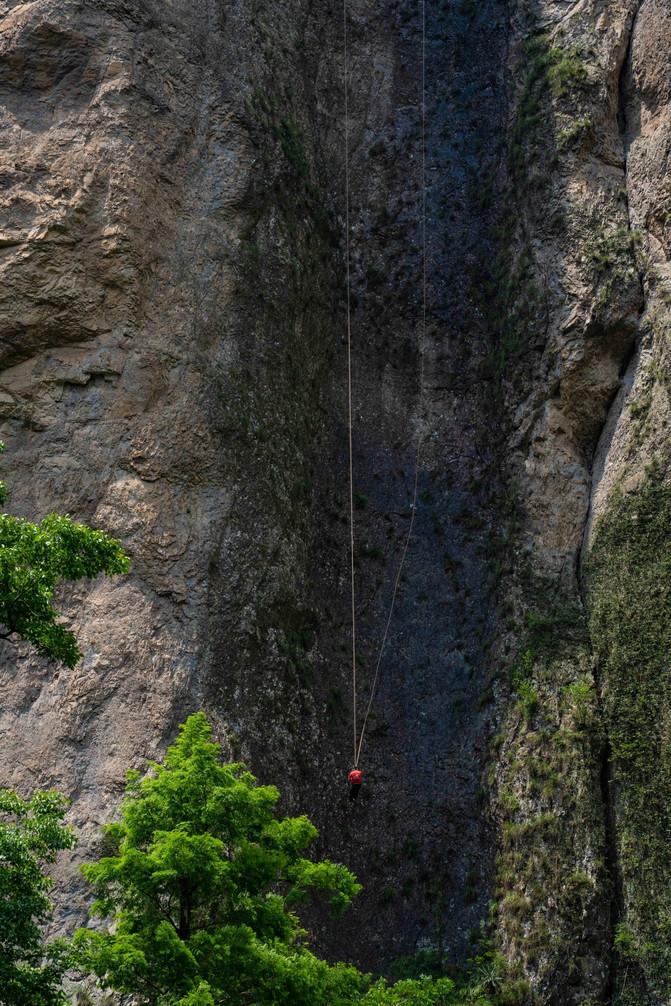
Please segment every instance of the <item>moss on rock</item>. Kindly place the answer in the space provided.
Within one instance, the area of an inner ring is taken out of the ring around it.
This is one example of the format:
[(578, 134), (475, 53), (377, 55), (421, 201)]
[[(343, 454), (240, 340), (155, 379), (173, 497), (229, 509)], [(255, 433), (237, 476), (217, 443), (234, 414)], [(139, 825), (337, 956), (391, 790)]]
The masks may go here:
[(669, 672), (671, 645), (671, 488), (662, 470), (654, 467), (634, 491), (617, 490), (597, 527), (586, 567), (589, 604), (589, 628), (598, 665), (604, 717), (612, 754), (612, 786), (617, 836), (618, 871), (621, 883), (620, 922), (616, 929), (615, 950), (619, 959), (620, 986), (616, 1003), (629, 1006), (667, 1001), (671, 991), (671, 864), (668, 841), (671, 825), (671, 680)]

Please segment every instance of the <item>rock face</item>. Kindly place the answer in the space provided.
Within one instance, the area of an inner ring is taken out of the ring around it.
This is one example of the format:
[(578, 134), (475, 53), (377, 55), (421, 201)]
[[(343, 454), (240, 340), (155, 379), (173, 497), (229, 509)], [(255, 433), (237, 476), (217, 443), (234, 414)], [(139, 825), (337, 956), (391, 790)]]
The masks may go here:
[[(472, 954), (484, 917), (510, 968), (503, 980), (521, 1003), (664, 1003), (671, 993), (668, 875), (668, 581), (669, 263), (669, 8), (664, 0), (426, 2), (426, 140), (427, 325), (422, 330), (422, 5), (405, 0), (357, 0), (348, 6), (356, 526), (361, 707), (365, 707), (408, 522), (416, 451), (422, 445), (416, 523), (363, 751), (368, 782), (357, 807), (346, 806), (343, 782), (351, 757), (343, 233), (345, 120), (342, 11), (323, 1), (0, 2), (1, 205), (0, 406), (12, 511), (37, 517), (57, 508), (121, 537), (134, 558), (130, 577), (77, 590), (63, 599), (86, 656), (69, 674), (3, 643), (0, 695), (2, 785), (56, 785), (72, 796), (82, 858), (118, 805), (125, 769), (162, 753), (184, 715), (204, 706), (228, 752), (280, 787), (288, 807), (307, 811), (321, 829), (321, 850), (350, 864), (366, 885), (357, 907), (336, 931), (317, 913), (308, 921), (324, 951), (385, 968), (398, 956), (433, 947), (458, 962)], [(82, 918), (86, 899), (73, 860), (59, 875), (62, 926)]]

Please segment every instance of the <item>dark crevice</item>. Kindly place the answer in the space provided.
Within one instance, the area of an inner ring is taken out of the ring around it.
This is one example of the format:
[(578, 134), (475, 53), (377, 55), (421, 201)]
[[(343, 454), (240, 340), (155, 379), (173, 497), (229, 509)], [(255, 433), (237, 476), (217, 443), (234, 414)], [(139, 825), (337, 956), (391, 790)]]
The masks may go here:
[[(623, 900), (621, 874), (619, 863), (615, 801), (612, 761), (612, 752), (604, 711), (603, 688), (598, 665), (588, 632), (588, 637), (596, 699), (603, 731), (603, 739), (599, 753), (599, 783), (603, 821), (604, 868), (607, 880), (608, 907), (607, 914), (608, 945), (606, 949), (606, 973), (603, 992), (605, 1006), (612, 1006), (617, 992), (617, 963), (613, 948), (617, 925), (621, 921)], [(588, 601), (583, 563), (587, 532), (587, 524), (578, 559), (578, 588), (588, 626)]]
[[(599, 785), (603, 818), (604, 867), (607, 880), (608, 908), (607, 915), (608, 945), (606, 949), (606, 973), (603, 992), (605, 1006), (612, 1006), (617, 992), (617, 961), (613, 950), (616, 928), (622, 917), (623, 893), (618, 851), (614, 785), (611, 748), (604, 711), (603, 689), (596, 657), (588, 634), (588, 644), (592, 661), (592, 671), (597, 703), (603, 731), (603, 739), (599, 753)], [(583, 565), (586, 531), (578, 559), (578, 589), (586, 619), (588, 620), (588, 600)]]
[(631, 63), (633, 41), (637, 22), (645, 0), (639, 0), (637, 7), (633, 12), (628, 30), (628, 37), (622, 63), (619, 69), (618, 88), (618, 100), (617, 119), (620, 135), (622, 139), (625, 162), (625, 175), (627, 168), (626, 162), (629, 148), (629, 121), (627, 113), (628, 96), (627, 91), (627, 78)]
[[(624, 380), (633, 360), (639, 349), (640, 335), (632, 344), (628, 353), (623, 359), (620, 368), (619, 375), (620, 383), (619, 388)], [(619, 389), (614, 394), (607, 411), (609, 413), (615, 402)], [(643, 314), (645, 307), (644, 303), (639, 310), (639, 316)]]

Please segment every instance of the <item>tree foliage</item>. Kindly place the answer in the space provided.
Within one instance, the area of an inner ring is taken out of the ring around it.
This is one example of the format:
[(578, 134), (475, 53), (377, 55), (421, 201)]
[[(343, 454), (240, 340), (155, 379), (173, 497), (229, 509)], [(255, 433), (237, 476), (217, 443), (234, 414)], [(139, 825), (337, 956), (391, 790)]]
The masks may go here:
[(210, 1003), (299, 1004), (347, 1001), (329, 997), (338, 985), (357, 984), (358, 972), (348, 967), (332, 968), (309, 953), (304, 946), (305, 935), (293, 908), (312, 894), (321, 893), (336, 912), (344, 910), (361, 887), (346, 867), (326, 861), (316, 863), (304, 854), (318, 832), (306, 817), (279, 819), (274, 815), (279, 793), (273, 786), (262, 786), (239, 764), (224, 765), (204, 715), (190, 716), (162, 764), (153, 764), (148, 778), (130, 774), (120, 822), (106, 829), (115, 853), (83, 868), (97, 895), (93, 913), (116, 922), (113, 934), (80, 930), (76, 941), (85, 964), (110, 988), (143, 996), (146, 1003), (178, 1003), (191, 1006)]
[(342, 865), (309, 859), (305, 853), (318, 832), (306, 817), (277, 818), (278, 791), (272, 786), (261, 786), (241, 764), (223, 764), (206, 718), (199, 713), (187, 720), (162, 763), (153, 763), (146, 778), (130, 772), (120, 821), (105, 828), (106, 856), (82, 868), (96, 895), (92, 913), (112, 924), (107, 931), (79, 930), (74, 939), (75, 956), (82, 971), (95, 973), (101, 984), (148, 1006), (467, 1006), (491, 1006), (497, 1000), (508, 1005), (522, 1000), (488, 997), (495, 979), (477, 977), (458, 983), (447, 977), (420, 975), (391, 984), (346, 964), (331, 965), (310, 951), (295, 908), (314, 894), (327, 898), (336, 914), (347, 908), (361, 888), (353, 874)]
[(53, 862), (58, 851), (72, 847), (74, 840), (70, 830), (62, 825), (62, 821), (67, 805), (63, 797), (53, 792), (37, 792), (27, 802), (10, 790), (0, 790), (0, 1003), (4, 1006), (59, 1006), (66, 1001), (59, 989), (64, 960), (58, 945), (44, 946), (41, 928), (52, 908), (48, 893), (52, 882), (43, 872), (43, 864)]
[[(8, 514), (0, 514), (0, 623), (4, 628), (1, 638), (10, 638), (14, 633), (32, 643), (40, 655), (60, 661), (72, 669), (81, 656), (75, 635), (58, 622), (53, 602), (55, 590), (59, 583), (95, 577), (101, 573), (112, 575), (128, 572), (130, 563), (119, 542), (104, 533), (75, 522), (65, 515), (51, 514), (37, 524)], [(7, 493), (5, 484), (0, 481), (0, 503), (5, 501)]]

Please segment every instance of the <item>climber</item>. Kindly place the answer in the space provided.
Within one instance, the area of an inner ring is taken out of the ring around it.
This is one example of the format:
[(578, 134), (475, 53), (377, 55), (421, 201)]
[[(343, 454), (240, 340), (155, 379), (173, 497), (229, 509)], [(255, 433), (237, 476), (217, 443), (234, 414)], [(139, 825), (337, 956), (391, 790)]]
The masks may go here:
[(360, 769), (355, 767), (348, 773), (349, 795), (349, 801), (355, 800), (359, 793), (363, 780), (363, 773)]

